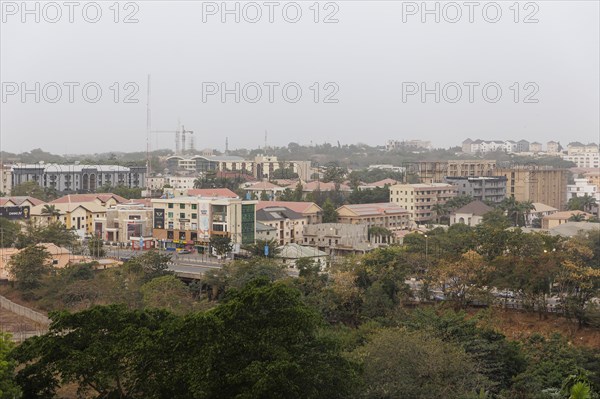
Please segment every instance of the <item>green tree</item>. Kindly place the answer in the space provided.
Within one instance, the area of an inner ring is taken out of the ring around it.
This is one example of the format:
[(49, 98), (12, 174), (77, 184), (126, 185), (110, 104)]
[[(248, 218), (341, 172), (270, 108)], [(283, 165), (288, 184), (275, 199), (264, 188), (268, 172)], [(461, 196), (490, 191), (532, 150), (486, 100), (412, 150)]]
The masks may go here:
[(337, 210), (336, 210), (334, 205), (331, 200), (327, 199), (323, 205), (323, 223), (337, 223), (338, 219), (338, 215)]
[(567, 204), (568, 210), (576, 210), (589, 212), (596, 203), (596, 199), (586, 194), (582, 197), (576, 197), (570, 198)]
[(29, 290), (37, 288), (41, 286), (43, 278), (48, 275), (51, 269), (49, 262), (51, 256), (44, 247), (35, 245), (25, 248), (11, 257), (9, 264), (9, 268), (15, 279), (17, 287), (21, 290)]
[(106, 251), (104, 248), (103, 244), (103, 240), (99, 237), (95, 235), (92, 235), (88, 237), (87, 242), (88, 249), (91, 256), (96, 258), (103, 257), (106, 255)]
[(179, 279), (173, 275), (158, 277), (153, 279), (141, 286), (140, 290), (142, 294), (144, 306), (150, 308), (164, 309), (177, 314), (184, 314), (189, 312), (193, 307), (193, 302), (189, 288)]
[(130, 311), (122, 304), (103, 307), (96, 307), (78, 313), (56, 312), (49, 314), (53, 321), (48, 334), (29, 339), (15, 350), (14, 357), (21, 364), (16, 379), (23, 390), (25, 397), (46, 398), (54, 397), (57, 388), (62, 385), (73, 384), (78, 387), (78, 396), (102, 398), (150, 398), (177, 397), (178, 381), (169, 371), (176, 368), (167, 350), (174, 350), (168, 346), (164, 337), (175, 318), (164, 311), (155, 310), (139, 311)]
[(60, 211), (58, 210), (54, 204), (45, 204), (42, 209), (41, 214), (44, 215), (48, 216), (52, 220), (57, 220), (60, 215)]
[(168, 270), (168, 263), (171, 259), (171, 256), (162, 254), (153, 248), (152, 250), (145, 252), (130, 259), (123, 265), (126, 272), (130, 272), (141, 276), (142, 281), (149, 281), (155, 278), (171, 274), (173, 273)]
[(21, 397), (21, 392), (19, 388), (15, 383), (15, 372), (16, 362), (8, 356), (9, 354), (14, 347), (14, 344), (12, 343), (10, 334), (4, 332), (0, 332), (0, 399), (13, 399)]
[(570, 394), (569, 399), (591, 399), (592, 397), (591, 387), (586, 383), (582, 382), (578, 382), (572, 386), (570, 390)]
[(15, 242), (17, 236), (21, 229), (21, 226), (18, 222), (14, 222), (5, 218), (0, 218), (0, 247), (7, 248), (12, 246)]
[(52, 243), (58, 246), (70, 248), (77, 242), (77, 237), (73, 230), (66, 229), (66, 227), (61, 223), (57, 221), (52, 221), (45, 225), (36, 225), (30, 222), (26, 224), (24, 229), (17, 234), (15, 241), (15, 246), (18, 248), (22, 248), (33, 245), (43, 243)]
[(303, 185), (300, 183), (302, 182), (298, 182), (294, 190), (293, 195), (293, 201), (302, 201), (303, 199)]
[(231, 251), (233, 247), (231, 243), (231, 238), (228, 236), (224, 236), (214, 235), (211, 236), (209, 241), (210, 245), (216, 251), (217, 255), (221, 256), (225, 255)]
[(270, 200), (270, 196), (267, 194), (265, 190), (263, 190), (260, 195), (260, 200), (263, 201), (268, 201)]
[(265, 257), (265, 247), (266, 245), (268, 248), (268, 253), (266, 257), (273, 258), (277, 256), (281, 251), (278, 241), (274, 238), (269, 240), (265, 240), (259, 239), (253, 244), (245, 246), (244, 249), (250, 252), (252, 256), (259, 257)]
[[(334, 341), (319, 334), (321, 322), (317, 314), (302, 302), (299, 292), (281, 283), (269, 283), (264, 280), (255, 280), (239, 291), (231, 291), (223, 303), (209, 312), (189, 317), (178, 335), (182, 338), (180, 347), (185, 349), (183, 367), (191, 386), (190, 397), (257, 398), (347, 398), (353, 393), (355, 370), (353, 365), (341, 355), (339, 345)], [(195, 365), (189, 368), (186, 364)]]
[(347, 172), (347, 170), (339, 165), (337, 162), (330, 162), (326, 167), (324, 172), (322, 182), (334, 182), (338, 184), (342, 182)]
[(476, 362), (459, 346), (428, 335), (422, 332), (410, 332), (400, 329), (385, 329), (375, 333), (366, 345), (356, 350), (354, 355), (362, 362), (364, 386), (359, 398), (419, 399), (442, 398), (455, 399), (463, 398), (468, 394), (489, 387), (489, 381), (481, 374)]

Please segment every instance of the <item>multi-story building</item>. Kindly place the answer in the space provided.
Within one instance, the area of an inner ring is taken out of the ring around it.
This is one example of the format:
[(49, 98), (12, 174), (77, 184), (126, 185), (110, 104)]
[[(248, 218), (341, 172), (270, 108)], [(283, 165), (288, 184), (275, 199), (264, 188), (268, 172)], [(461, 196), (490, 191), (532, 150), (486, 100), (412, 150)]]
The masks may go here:
[(349, 253), (362, 253), (375, 247), (369, 242), (368, 226), (364, 224), (332, 223), (319, 223), (321, 224), (308, 225), (304, 226), (303, 235), (304, 245), (312, 246), (317, 248), (330, 254)]
[(350, 204), (341, 206), (337, 210), (339, 223), (352, 224), (362, 224), (368, 227), (380, 227), (385, 228), (393, 232), (408, 228), (410, 224), (410, 212), (400, 205), (395, 203), (373, 203), (369, 204)]
[(307, 224), (317, 224), (322, 223), (323, 212), (322, 208), (313, 202), (278, 201), (258, 201), (256, 207), (257, 211), (269, 207), (285, 207), (291, 210), (300, 214), (307, 219)]
[(147, 247), (152, 241), (152, 230), (153, 226), (152, 222), (153, 212), (151, 204), (144, 201), (133, 202), (115, 205), (107, 209), (105, 218), (100, 218), (95, 221), (94, 232), (99, 232), (104, 241), (123, 243), (131, 242), (133, 244), (139, 243), (140, 237)]
[(494, 176), (504, 176), (507, 180), (507, 186), (506, 197), (513, 197), (518, 201), (527, 201), (538, 202), (549, 205), (558, 209), (565, 209), (567, 198), (567, 187), (568, 171), (563, 169), (555, 169), (547, 167), (525, 166), (509, 168), (498, 168), (494, 170)]
[(390, 202), (405, 209), (409, 212), (414, 222), (418, 223), (422, 223), (430, 221), (436, 217), (436, 213), (434, 209), (434, 205), (443, 205), (450, 199), (456, 196), (458, 190), (454, 185), (443, 183), (433, 183), (425, 184), (422, 183), (418, 184), (403, 184), (395, 185), (390, 187)]
[(451, 160), (447, 161), (421, 161), (408, 164), (407, 174), (412, 175), (417, 177), (421, 183), (440, 183), (444, 182), (446, 177), (492, 176), (492, 173), (496, 166), (496, 161), (492, 160)]
[(512, 140), (505, 140), (503, 144), (501, 149), (505, 152), (508, 153), (513, 153), (517, 152), (518, 144), (518, 143)]
[(552, 141), (548, 141), (550, 142), (547, 142), (546, 151), (547, 153), (552, 154), (557, 154), (561, 152), (562, 151), (562, 147), (559, 142)]
[(0, 164), (0, 196), (10, 196), (11, 192), (12, 184), (12, 171), (11, 166)]
[(198, 177), (192, 176), (170, 176), (166, 178), (167, 184), (171, 186), (172, 189), (187, 190), (194, 188), (194, 184), (197, 178)]
[(146, 167), (126, 167), (118, 165), (92, 165), (70, 164), (40, 164), (16, 164), (12, 166), (12, 187), (22, 183), (33, 181), (43, 188), (55, 189), (60, 192), (94, 192), (102, 186), (124, 186), (130, 188), (143, 188), (146, 183)]
[(529, 146), (529, 151), (533, 153), (536, 153), (543, 152), (543, 147), (542, 143), (536, 142), (532, 142)]
[(46, 212), (45, 204), (38, 205), (31, 208), (31, 218), (34, 223), (40, 225), (46, 225), (51, 222), (56, 221), (61, 222), (66, 228), (74, 231), (78, 237), (82, 239), (90, 235), (101, 235), (102, 231), (94, 230), (102, 224), (97, 226), (95, 223), (105, 219), (106, 215), (106, 208), (95, 202), (61, 202), (50, 204), (56, 213), (55, 216)]
[[(308, 181), (312, 180), (312, 176), (316, 171), (316, 169), (312, 167), (312, 161), (281, 161), (275, 156), (258, 155), (255, 158), (253, 163), (254, 167), (254, 177), (258, 179), (268, 179), (270, 180), (274, 178), (274, 172), (281, 169), (288, 170), (292, 173), (297, 174), (299, 179), (303, 181)], [(283, 177), (287, 178), (284, 173)]]
[(597, 152), (575, 152), (571, 154), (567, 155), (562, 155), (562, 159), (569, 161), (574, 162), (578, 168), (600, 168), (600, 152), (596, 151)]
[(573, 180), (575, 184), (567, 185), (567, 199), (572, 199), (570, 198), (589, 196), (595, 198), (596, 202), (600, 204), (600, 192), (595, 184), (590, 183), (589, 179), (585, 178), (578, 178)]
[(212, 236), (225, 236), (230, 237), (234, 250), (238, 250), (240, 245), (254, 243), (255, 239), (256, 201), (246, 201), (236, 198), (184, 196), (179, 197), (151, 200), (153, 211), (153, 236), (159, 247), (169, 249), (185, 247), (205, 247)]
[(157, 175), (159, 176), (154, 176), (146, 178), (146, 187), (147, 189), (155, 191), (163, 189), (164, 185), (168, 183), (165, 177), (161, 175)]
[(517, 142), (517, 145), (516, 152), (521, 153), (530, 151), (530, 145), (529, 141), (522, 139)]
[(179, 170), (183, 170), (191, 172), (200, 173), (224, 171), (233, 171), (251, 174), (253, 170), (253, 163), (241, 157), (224, 155), (214, 156), (196, 155), (191, 157), (187, 157), (180, 155), (175, 155), (167, 158), (167, 168), (170, 173), (175, 173)]
[(395, 140), (388, 140), (386, 143), (386, 151), (395, 151), (403, 149), (408, 150), (431, 150), (431, 142), (423, 140), (407, 140), (403, 141)]
[(500, 203), (506, 196), (506, 184), (507, 180), (504, 176), (494, 177), (446, 177), (446, 182), (457, 187), (457, 195), (469, 195), (475, 200), (492, 202), (493, 203)]
[(283, 206), (272, 206), (270, 207), (265, 207), (257, 211), (256, 212), (256, 220), (265, 225), (276, 229), (274, 237), (280, 245), (285, 245), (291, 243), (302, 243), (303, 228), (308, 224), (308, 220), (301, 214)]
[(592, 171), (584, 173), (583, 176), (587, 179), (589, 183), (594, 184), (598, 189), (599, 192), (600, 190), (600, 169), (596, 169), (595, 171)]
[(578, 142), (572, 142), (567, 145), (567, 155), (574, 155), (584, 153), (598, 153), (599, 149), (598, 145), (594, 143), (585, 144)]

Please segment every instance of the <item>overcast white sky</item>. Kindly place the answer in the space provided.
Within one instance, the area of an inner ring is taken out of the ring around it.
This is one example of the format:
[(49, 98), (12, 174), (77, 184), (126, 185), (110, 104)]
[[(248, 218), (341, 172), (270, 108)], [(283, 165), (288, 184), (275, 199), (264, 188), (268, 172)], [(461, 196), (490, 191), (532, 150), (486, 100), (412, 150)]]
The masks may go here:
[[(32, 15), (22, 13), (21, 2), (2, 2), (0, 77), (3, 86), (0, 121), (2, 150), (18, 152), (38, 147), (57, 153), (84, 153), (145, 150), (147, 74), (152, 76), (152, 130), (174, 130), (179, 122), (196, 133), (196, 147), (224, 149), (225, 137), (229, 137), (230, 148), (263, 146), (265, 129), (269, 135), (269, 145), (285, 145), (292, 141), (306, 144), (327, 142), (382, 144), (388, 139), (428, 139), (437, 147), (457, 146), (464, 138), (547, 140), (597, 142), (600, 129), (599, 1), (554, 1), (520, 2), (517, 16), (511, 2), (481, 2), (473, 9), (473, 23), (469, 22), (469, 8), (458, 1), (462, 17), (454, 24), (457, 8), (428, 1), (429, 8), (440, 7), (440, 23), (434, 22), (434, 15), (422, 15), (421, 2), (381, 1), (355, 1), (319, 2), (319, 23), (315, 23), (314, 1), (298, 2), (302, 15), (297, 23), (287, 22), (295, 17), (296, 6), (283, 1), (273, 8), (274, 23), (268, 22), (270, 7), (259, 1), (262, 17), (257, 23), (250, 23), (257, 9), (240, 2), (240, 23), (231, 14), (221, 23), (221, 2), (169, 1), (120, 2), (119, 22), (115, 24), (113, 2), (98, 2), (103, 13), (98, 23), (89, 23), (82, 17), (95, 18), (94, 6), (82, 1), (73, 11), (74, 23), (69, 23), (68, 7), (57, 1), (63, 17), (55, 24), (56, 8), (39, 3), (39, 24)], [(219, 94), (203, 98), (203, 82), (225, 82), (229, 88), (255, 81), (263, 87), (262, 99), (255, 103), (247, 101), (256, 95), (253, 87), (236, 104), (233, 93), (223, 103)], [(98, 103), (87, 102), (81, 92), (83, 84), (95, 81), (103, 91)], [(280, 89), (288, 82), (296, 82), (302, 90), (302, 98), (296, 103), (287, 102)], [(440, 81), (440, 103), (429, 93), (423, 102), (419, 93), (407, 96), (407, 92), (424, 82), (430, 90)], [(173, 148), (173, 135), (164, 133), (152, 139), (152, 147)], [(34, 93), (21, 98), (22, 82), (35, 92), (35, 83), (40, 82), (40, 102), (36, 104)], [(63, 86), (62, 98), (53, 104), (54, 88), (48, 84), (45, 96), (41, 89), (51, 81)], [(137, 103), (124, 103), (124, 96), (138, 86)], [(278, 82), (272, 104), (264, 82)], [(78, 82), (71, 104), (65, 82)], [(323, 103), (324, 96), (337, 88), (336, 103)], [(462, 98), (453, 104), (457, 87), (450, 82), (456, 82), (463, 89)], [(472, 104), (464, 82), (475, 82)], [(133, 12), (137, 23), (122, 23), (125, 16)], [(488, 103), (481, 92), (485, 83), (496, 83), (488, 88)], [(120, 87), (118, 103), (114, 103), (114, 82)], [(315, 82), (319, 82), (319, 103), (314, 103)], [(494, 104), (495, 87), (500, 87), (503, 95)], [(496, 10), (497, 3), (503, 15), (493, 24)], [(339, 22), (324, 23), (327, 14)], [(537, 23), (524, 23), (524, 19), (538, 19)], [(524, 102), (527, 95), (538, 103)], [(229, 1), (227, 7), (234, 8), (237, 2)], [(513, 97), (519, 87), (518, 103)]]

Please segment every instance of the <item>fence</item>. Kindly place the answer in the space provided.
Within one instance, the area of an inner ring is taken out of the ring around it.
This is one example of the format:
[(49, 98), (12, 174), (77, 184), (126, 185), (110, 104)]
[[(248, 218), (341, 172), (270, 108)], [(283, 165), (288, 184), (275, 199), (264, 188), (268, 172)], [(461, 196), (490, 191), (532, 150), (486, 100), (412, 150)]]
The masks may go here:
[(43, 326), (47, 328), (51, 321), (48, 317), (42, 314), (31, 309), (13, 302), (6, 298), (0, 295), (0, 307), (18, 315), (29, 319), (34, 322)]

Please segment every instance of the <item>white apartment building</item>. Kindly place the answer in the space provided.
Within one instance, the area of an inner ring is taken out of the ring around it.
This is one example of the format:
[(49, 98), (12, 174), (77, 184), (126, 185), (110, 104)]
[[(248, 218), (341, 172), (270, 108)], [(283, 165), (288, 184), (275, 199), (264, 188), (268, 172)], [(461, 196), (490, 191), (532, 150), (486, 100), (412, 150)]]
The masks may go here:
[(433, 208), (436, 204), (443, 205), (449, 200), (457, 195), (457, 187), (451, 184), (439, 183), (431, 183), (427, 184), (399, 184), (390, 187), (390, 202), (400, 206), (410, 212), (413, 220), (418, 223), (422, 223), (430, 221), (436, 217), (436, 213)]
[(600, 192), (595, 184), (591, 183), (588, 179), (584, 178), (575, 179), (575, 184), (571, 185), (567, 185), (567, 198), (569, 199), (577, 197), (583, 197), (586, 195), (595, 198), (597, 203), (600, 203)]

